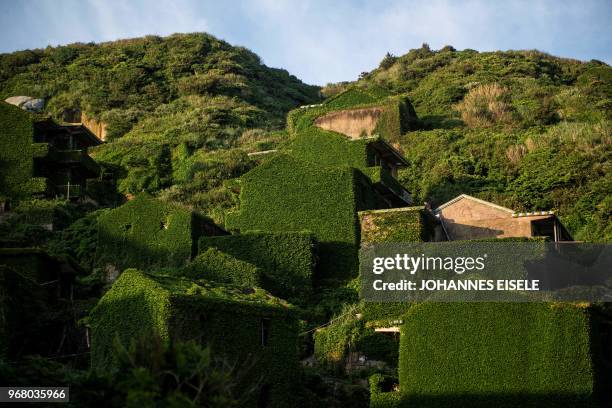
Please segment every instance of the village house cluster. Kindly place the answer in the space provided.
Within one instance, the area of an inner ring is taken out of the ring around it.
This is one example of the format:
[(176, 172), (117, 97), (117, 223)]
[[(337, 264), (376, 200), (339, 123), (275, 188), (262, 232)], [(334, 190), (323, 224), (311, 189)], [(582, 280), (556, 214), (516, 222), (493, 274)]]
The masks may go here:
[[(69, 329), (83, 332), (83, 343), (59, 346), (74, 351), (90, 350), (93, 367), (113, 367), (112, 343), (116, 333), (124, 342), (153, 331), (165, 339), (198, 341), (229, 359), (254, 359), (256, 368), (251, 379), (259, 385), (252, 406), (292, 407), (293, 389), (299, 376), (299, 306), (307, 302), (311, 294), (326, 287), (336, 287), (358, 277), (359, 247), (368, 243), (446, 241), (500, 238), (506, 239), (543, 237), (553, 242), (573, 240), (553, 211), (521, 213), (463, 194), (435, 208), (414, 205), (411, 195), (398, 180), (398, 172), (409, 164), (399, 147), (399, 136), (410, 130), (418, 120), (409, 100), (372, 94), (354, 87), (322, 103), (291, 111), (288, 118), (289, 142), (285, 148), (256, 156), (261, 163), (234, 183), (240, 191), (240, 209), (226, 216), (226, 225), (220, 226), (189, 210), (143, 194), (103, 214), (99, 220), (95, 263), (111, 285), (83, 326)], [(371, 378), (371, 407), (400, 406), (401, 401), (422, 402), (423, 396), (436, 394), (473, 396), (481, 393), (524, 395), (526, 404), (551, 392), (565, 393), (569, 399), (579, 398), (599, 383), (593, 351), (581, 345), (597, 342), (588, 323), (594, 314), (588, 305), (508, 304), (451, 304), (397, 305), (381, 313), (380, 305), (364, 303), (355, 318), (373, 331), (373, 339), (391, 340), (396, 347), (399, 381), (383, 374)], [(59, 123), (6, 103), (0, 103), (3, 148), (0, 154), (3, 217), (8, 217), (16, 204), (29, 197), (60, 197), (70, 200), (95, 199), (87, 186), (102, 182), (99, 166), (88, 156), (87, 149), (103, 142), (85, 125)], [(79, 272), (73, 260), (53, 258), (32, 248), (0, 248), (1, 290), (12, 291), (25, 276), (29, 285), (47, 290), (44, 300), (48, 304), (71, 298), (71, 282)], [(15, 338), (19, 308), (1, 329), (3, 353), (14, 351), (18, 340), (32, 334), (30, 330)], [(364, 350), (351, 349), (340, 358), (347, 368), (364, 367), (371, 358)], [(330, 328), (320, 328), (315, 334), (315, 348), (323, 346)], [(534, 321), (525, 333), (516, 333), (527, 320)], [(538, 372), (525, 373), (535, 363)], [(52, 216), (46, 223), (53, 228)], [(529, 378), (520, 385), (518, 378)]]

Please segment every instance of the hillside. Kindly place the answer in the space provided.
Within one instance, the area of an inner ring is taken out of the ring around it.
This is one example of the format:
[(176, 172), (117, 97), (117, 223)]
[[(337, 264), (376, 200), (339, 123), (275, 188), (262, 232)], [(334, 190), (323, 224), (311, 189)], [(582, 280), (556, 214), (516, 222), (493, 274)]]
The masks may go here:
[[(406, 94), (413, 104), (421, 121), (420, 130), (409, 132), (402, 137), (401, 144), (412, 166), (401, 174), (401, 180), (418, 202), (428, 201), (435, 206), (461, 193), (468, 193), (519, 210), (557, 210), (577, 240), (611, 240), (612, 236), (611, 216), (612, 212), (612, 184), (611, 167), (612, 67), (598, 61), (583, 62), (555, 57), (537, 51), (477, 52), (473, 50), (458, 51), (448, 46), (434, 52), (425, 43), (422, 48), (412, 50), (399, 58), (388, 54), (374, 71), (362, 74), (356, 85), (381, 87), (395, 94)], [(356, 83), (341, 83), (328, 86), (322, 90), (328, 97)]]
[[(418, 124), (399, 139), (411, 166), (400, 174), (401, 180), (418, 202), (428, 201), (434, 206), (464, 192), (519, 210), (556, 210), (577, 240), (612, 240), (610, 156), (612, 101), (612, 68), (599, 61), (583, 62), (555, 57), (536, 51), (478, 52), (471, 50), (458, 51), (449, 46), (435, 52), (426, 45), (398, 57), (387, 55), (376, 70), (362, 74), (358, 81), (329, 85), (321, 90), (326, 97), (352, 86), (381, 88), (392, 94), (408, 96), (419, 117)], [(47, 111), (57, 117), (67, 110), (79, 109), (106, 124), (109, 142), (92, 153), (96, 160), (117, 177), (119, 192), (130, 195), (144, 190), (206, 213), (222, 223), (226, 211), (236, 205), (236, 196), (223, 185), (223, 180), (237, 177), (256, 165), (244, 152), (272, 149), (288, 137), (283, 128), (287, 112), (296, 106), (319, 102), (319, 88), (306, 85), (284, 71), (266, 67), (255, 54), (202, 33), (165, 37), (150, 37), (99, 44), (80, 44), (0, 55), (0, 97), (24, 94), (47, 98)]]
[[(251, 142), (265, 147), (271, 130), (282, 129), (287, 111), (303, 104), (319, 101), (318, 87), (307, 85), (285, 71), (266, 67), (257, 55), (244, 48), (232, 46), (207, 34), (178, 34), (163, 38), (154, 36), (96, 44), (76, 44), (0, 55), (0, 99), (16, 95), (28, 95), (46, 99), (46, 111), (61, 120), (65, 112), (79, 110), (106, 125), (107, 144), (94, 153), (95, 158), (121, 179), (118, 188), (122, 193), (153, 192), (192, 180), (194, 175), (190, 167), (197, 167), (198, 181), (186, 193), (174, 191), (171, 196), (207, 212), (210, 200), (205, 196), (207, 191), (220, 185), (218, 179), (235, 176), (245, 164), (246, 156), (239, 153), (208, 156), (207, 152)], [(180, 168), (171, 165), (172, 159), (181, 161)], [(239, 141), (246, 128), (251, 130)], [(187, 160), (195, 151), (197, 156)]]

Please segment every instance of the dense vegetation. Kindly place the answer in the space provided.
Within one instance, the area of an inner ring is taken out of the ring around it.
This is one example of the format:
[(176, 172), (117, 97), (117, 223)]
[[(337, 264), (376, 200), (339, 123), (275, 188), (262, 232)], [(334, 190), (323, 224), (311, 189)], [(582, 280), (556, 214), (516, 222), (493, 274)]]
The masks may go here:
[(48, 112), (59, 119), (77, 110), (106, 124), (108, 143), (94, 153), (94, 158), (119, 178), (119, 190), (123, 193), (156, 192), (165, 189), (164, 196), (222, 217), (214, 208), (223, 208), (232, 204), (232, 198), (221, 187), (221, 181), (238, 175), (250, 168), (246, 154), (239, 152), (209, 153), (219, 149), (240, 146), (248, 150), (272, 148), (284, 135), (272, 132), (283, 127), (286, 113), (291, 109), (302, 104), (315, 102), (319, 99), (317, 87), (306, 85), (283, 70), (266, 67), (255, 54), (244, 48), (232, 46), (207, 34), (178, 34), (163, 38), (154, 36), (99, 44), (76, 44), (0, 55), (0, 99), (16, 95), (27, 95), (46, 98)]
[[(519, 51), (479, 53), (473, 50), (458, 51), (449, 46), (435, 52), (425, 44), (419, 49), (415, 49), (400, 57), (387, 55), (376, 70), (363, 74), (357, 84), (365, 86), (378, 85), (393, 94), (407, 94), (421, 121), (421, 129), (403, 134), (401, 145), (412, 166), (402, 172), (400, 179), (418, 202), (428, 201), (436, 206), (461, 193), (468, 193), (519, 210), (556, 210), (576, 240), (612, 240), (612, 177), (610, 173), (612, 101), (612, 67), (598, 61), (583, 62), (555, 57), (536, 51)], [(329, 86), (323, 89), (325, 94), (335, 93), (347, 87), (348, 83)]]
[[(365, 213), (360, 221), (370, 223), (361, 236), (356, 210), (376, 207), (359, 203), (371, 196), (366, 178), (375, 183), (385, 175), (369, 171), (366, 140), (351, 142), (311, 125), (316, 117), (333, 110), (374, 105), (385, 99), (385, 116), (376, 132), (400, 144), (410, 164), (399, 177), (418, 205), (426, 200), (435, 206), (463, 192), (519, 210), (556, 210), (576, 240), (603, 241), (612, 240), (612, 178), (610, 174), (612, 97), (612, 69), (602, 62), (566, 60), (535, 51), (488, 52), (458, 51), (449, 46), (435, 52), (425, 45), (400, 57), (387, 55), (376, 70), (363, 74), (357, 82), (328, 85), (320, 91), (331, 98), (320, 106), (290, 111), (298, 106), (320, 102), (319, 88), (306, 85), (284, 71), (265, 67), (255, 54), (202, 33), (125, 40), (101, 44), (80, 44), (0, 55), (0, 98), (23, 94), (47, 99), (46, 112), (59, 120), (78, 110), (106, 125), (108, 142), (91, 152), (109, 178), (117, 178), (117, 191), (126, 196), (147, 192), (161, 199), (147, 209), (138, 198), (118, 210), (47, 200), (24, 201), (14, 208), (14, 217), (0, 225), (0, 246), (41, 246), (53, 254), (73, 256), (90, 276), (79, 276), (77, 290), (96, 300), (103, 294), (102, 265), (115, 262), (122, 267), (174, 266), (174, 274), (236, 284), (245, 295), (257, 285), (302, 307), (306, 318), (301, 357), (316, 356), (325, 375), (338, 374), (342, 359), (357, 349), (396, 368), (398, 345), (374, 330), (372, 323), (393, 321), (406, 312), (406, 304), (359, 303), (356, 281), (346, 282), (357, 265), (356, 249), (359, 241), (420, 240), (427, 237), (420, 211)], [(190, 343), (156, 351), (159, 365), (151, 366), (122, 350), (116, 379), (90, 373), (64, 381), (78, 387), (103, 390), (91, 400), (100, 402), (105, 390), (118, 390), (116, 405), (161, 402), (170, 405), (181, 393), (164, 373), (178, 371), (174, 359), (185, 359), (194, 372), (180, 372), (175, 377), (230, 376), (226, 369), (210, 366), (208, 351)], [(160, 327), (161, 336), (168, 339), (170, 290), (143, 285), (128, 305), (137, 319), (120, 321), (142, 335), (147, 326)], [(306, 373), (305, 385), (318, 405), (334, 406), (331, 395), (343, 395), (337, 382)], [(194, 212), (206, 214), (219, 224), (243, 229), (243, 235), (196, 238)], [(386, 399), (387, 376), (373, 378), (374, 398)], [(220, 405), (235, 403), (234, 390), (222, 387), (215, 390)], [(37, 361), (23, 371), (24, 385), (29, 370), (61, 370), (49, 362)], [(107, 354), (116, 351), (110, 330), (97, 340)], [(17, 368), (0, 360), (0, 374), (19, 379)], [(130, 294), (145, 275), (138, 273), (137, 279), (115, 289)], [(283, 148), (268, 161), (247, 153)], [(114, 315), (105, 312), (92, 324), (115, 325)], [(220, 332), (229, 333), (237, 329), (222, 319), (214, 322)], [(572, 308), (566, 320), (582, 325), (584, 315)], [(588, 394), (584, 375), (575, 385), (577, 392)], [(188, 311), (190, 295), (171, 307)], [(88, 315), (91, 303), (72, 316), (75, 320)], [(537, 307), (532, 316), (546, 320), (548, 312)], [(30, 224), (48, 224), (51, 212), (56, 231)], [(417, 343), (410, 352), (418, 356), (428, 345)], [(534, 376), (544, 387), (552, 383), (550, 378)], [(425, 320), (416, 315), (408, 324), (419, 325)], [(155, 254), (143, 250), (158, 243)], [(257, 166), (256, 170), (239, 181), (235, 180)], [(291, 320), (291, 333), (297, 333), (297, 324)], [(399, 373), (410, 382), (405, 366)], [(449, 331), (462, 324), (449, 322)], [(312, 217), (313, 209), (321, 210), (318, 218)], [(434, 377), (438, 367), (424, 373)], [(484, 316), (500, 310), (481, 310)], [(368, 402), (356, 391), (360, 404)], [(402, 229), (393, 229), (401, 217)], [(44, 378), (38, 371), (31, 378)], [(312, 291), (314, 277), (319, 285)]]
[[(520, 210), (556, 209), (577, 240), (611, 240), (610, 121), (612, 109), (612, 68), (599, 61), (584, 62), (554, 57), (537, 51), (479, 52), (472, 50), (458, 51), (449, 46), (435, 52), (425, 45), (399, 57), (387, 54), (377, 69), (363, 74), (357, 82), (328, 85), (322, 91), (326, 96), (334, 95), (354, 84), (371, 90), (362, 92), (361, 105), (387, 94), (409, 97), (421, 121), (401, 137), (402, 146), (412, 165), (401, 174), (401, 180), (418, 202), (426, 201), (437, 205), (463, 191)], [(93, 156), (119, 177), (119, 190), (124, 193), (147, 191), (202, 211), (221, 223), (225, 212), (236, 205), (236, 196), (222, 182), (246, 173), (255, 163), (243, 152), (271, 149), (287, 138), (286, 133), (270, 131), (282, 128), (286, 112), (298, 105), (318, 101), (317, 88), (305, 85), (284, 71), (265, 67), (254, 53), (203, 34), (186, 34), (161, 38), (156, 36), (98, 44), (80, 44), (0, 55), (0, 98), (21, 94), (47, 98), (47, 111), (59, 118), (67, 111), (78, 109), (106, 123), (110, 142), (96, 151)], [(329, 106), (346, 102), (338, 98), (329, 101)]]

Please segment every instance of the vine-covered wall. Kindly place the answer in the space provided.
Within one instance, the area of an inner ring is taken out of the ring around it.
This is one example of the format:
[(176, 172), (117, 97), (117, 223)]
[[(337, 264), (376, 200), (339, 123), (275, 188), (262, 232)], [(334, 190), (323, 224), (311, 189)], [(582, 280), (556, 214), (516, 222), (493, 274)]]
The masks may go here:
[(204, 230), (205, 221), (190, 211), (168, 203), (163, 202), (143, 193), (127, 203), (100, 216), (98, 220), (98, 243), (96, 255), (96, 264), (101, 267), (114, 269), (116, 274), (129, 267), (143, 268), (162, 267), (176, 267), (185, 265), (195, 253), (197, 248), (197, 239)]
[(317, 243), (312, 233), (298, 232), (247, 232), (242, 234), (211, 237), (201, 237), (199, 241), (199, 249), (201, 253), (206, 253), (214, 248), (239, 260), (255, 265), (261, 272), (261, 286), (275, 295), (292, 301), (296, 299), (303, 299), (311, 293), (313, 282), (313, 277), (317, 260)]
[[(261, 289), (246, 292), (239, 288), (233, 289), (190, 279), (149, 274), (133, 269), (128, 269), (118, 279), (93, 310), (90, 317), (92, 333), (92, 365), (94, 369), (114, 367), (113, 342), (116, 336), (124, 345), (129, 345), (131, 340), (155, 331), (164, 340), (195, 341), (212, 347), (212, 352), (246, 371), (244, 387), (249, 387), (265, 385), (269, 387), (270, 407), (292, 406), (293, 390), (298, 372), (297, 343), (298, 322), (291, 307), (280, 299), (271, 296)], [(256, 406), (258, 395), (256, 391), (250, 406)]]
[(430, 303), (416, 305), (406, 314), (401, 337), (399, 371), (402, 398), (408, 406), (437, 407), (476, 404), (484, 398), (489, 404), (495, 400), (495, 406), (592, 406), (600, 378), (594, 368), (600, 356), (595, 355), (597, 337), (594, 333), (592, 310), (584, 305), (553, 303)]
[(356, 214), (358, 207), (356, 192), (358, 175), (356, 170), (348, 167), (327, 168), (286, 155), (279, 155), (255, 168), (241, 179), (240, 204), (240, 211), (232, 223), (232, 227), (236, 227), (242, 231), (301, 232), (308, 231), (313, 233), (319, 243), (319, 266), (317, 270), (317, 279), (344, 279), (355, 276), (359, 234)]
[(240, 260), (215, 248), (209, 248), (198, 255), (186, 266), (177, 270), (180, 275), (193, 279), (204, 279), (219, 283), (230, 284), (243, 287), (261, 287), (262, 274), (260, 269), (251, 263)]
[(0, 101), (0, 132), (2, 136), (0, 152), (0, 197), (19, 199), (27, 196), (32, 193), (33, 159), (33, 145), (34, 127), (33, 116), (18, 107)]
[(359, 214), (361, 229), (361, 244), (387, 242), (417, 242), (428, 241), (430, 237), (431, 226), (428, 226), (425, 211), (423, 207), (408, 207), (404, 208), (363, 211)]

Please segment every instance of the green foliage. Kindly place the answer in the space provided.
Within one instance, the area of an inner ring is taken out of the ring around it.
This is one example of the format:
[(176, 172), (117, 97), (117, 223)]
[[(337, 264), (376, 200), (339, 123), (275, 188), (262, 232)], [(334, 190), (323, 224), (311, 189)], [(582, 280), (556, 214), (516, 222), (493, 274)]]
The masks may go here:
[(106, 132), (109, 143), (99, 147), (94, 154), (98, 161), (119, 167), (119, 190), (124, 193), (155, 192), (181, 182), (172, 181), (172, 169), (169, 160), (170, 152), (181, 143), (186, 143), (193, 149), (215, 150), (236, 146), (241, 133), (248, 128), (276, 129), (283, 125), (285, 115), (290, 109), (305, 103), (313, 103), (319, 99), (317, 87), (306, 85), (283, 70), (266, 67), (255, 54), (242, 47), (234, 47), (207, 34), (174, 34), (164, 38), (151, 36), (100, 44), (81, 44), (0, 55), (0, 99), (19, 94), (45, 98), (47, 111), (60, 120), (66, 111), (79, 110), (106, 125)]
[(249, 366), (242, 364), (232, 366), (222, 358), (212, 355), (210, 348), (202, 347), (194, 342), (162, 342), (157, 335), (149, 335), (133, 339), (129, 345), (117, 344), (115, 352), (118, 356), (118, 367), (113, 371), (85, 371), (51, 360), (36, 356), (26, 358), (17, 362), (9, 362), (0, 358), (0, 377), (4, 382), (18, 386), (30, 386), (35, 383), (44, 386), (70, 386), (70, 407), (97, 406), (117, 407), (168, 406), (194, 407), (198, 406), (217, 407), (236, 407), (245, 402), (253, 393), (254, 389), (241, 387), (240, 381), (249, 374)]
[[(482, 406), (493, 404), (497, 406), (590, 406), (599, 380), (594, 370), (595, 356), (591, 347), (591, 322), (589, 309), (569, 304), (529, 303), (424, 303), (410, 309), (402, 329), (399, 373), (402, 397), (407, 404), (423, 406), (455, 406), (459, 405)], [(438, 354), (431, 350), (444, 350)]]
[(393, 390), (392, 387), (397, 385), (397, 378), (381, 374), (374, 374), (369, 378), (370, 394), (370, 408), (399, 408), (403, 406), (401, 396), (399, 392)]
[(369, 105), (379, 102), (390, 95), (387, 91), (379, 87), (352, 87), (328, 99), (324, 103), (325, 106), (334, 110), (338, 110), (356, 106)]
[[(29, 95), (47, 98), (49, 107), (52, 112), (60, 114), (67, 108), (80, 108), (92, 115), (100, 115), (114, 109), (131, 112), (139, 119), (148, 116), (161, 104), (173, 100), (178, 96), (201, 95), (220, 95), (237, 98), (269, 111), (271, 119), (282, 120), (283, 113), (298, 104), (316, 100), (317, 88), (303, 84), (285, 71), (266, 67), (255, 54), (242, 47), (233, 47), (225, 42), (203, 33), (177, 34), (167, 37), (150, 36), (101, 44), (75, 44), (63, 47), (49, 47), (43, 50), (30, 50), (26, 59), (23, 52), (0, 55), (2, 99), (15, 95)], [(110, 130), (121, 123), (111, 123)]]
[(252, 388), (240, 389), (240, 377), (247, 374), (246, 367), (237, 366), (233, 367), (222, 359), (213, 355), (210, 348), (203, 348), (194, 341), (184, 342), (165, 342), (158, 336), (154, 334), (133, 339), (128, 349), (120, 343), (115, 345), (118, 365), (113, 382), (120, 385), (115, 392), (125, 395), (126, 406), (144, 406), (155, 404), (170, 406), (188, 406), (237, 407), (246, 402), (255, 390)]
[(278, 233), (249, 232), (238, 235), (207, 237), (201, 237), (199, 241), (199, 253), (209, 253), (214, 248), (239, 260), (256, 266), (261, 272), (261, 286), (275, 295), (284, 298), (297, 301), (304, 300), (311, 293), (313, 281), (313, 273), (317, 262), (316, 242), (313, 236), (308, 233), (276, 232)]
[(360, 303), (360, 313), (362, 313), (363, 319), (371, 325), (382, 327), (389, 326), (395, 326), (398, 322), (414, 303), (394, 302), (364, 302), (366, 301)]
[(391, 366), (396, 366), (398, 359), (398, 341), (374, 331), (362, 314), (363, 305), (357, 304), (346, 304), (339, 313), (330, 320), (327, 326), (317, 329), (314, 335), (314, 355), (322, 366), (332, 371), (342, 372), (345, 358), (350, 351), (364, 353), (368, 359), (384, 361)]
[[(527, 211), (555, 209), (576, 240), (610, 241), (610, 216), (608, 199), (610, 188), (610, 125), (608, 121), (592, 124), (562, 123), (549, 127), (542, 131), (480, 131), (438, 130), (413, 132), (404, 136), (402, 142), (406, 155), (411, 159), (409, 168), (400, 172), (400, 180), (413, 195), (416, 202), (429, 201), (434, 207), (464, 192), (511, 208), (517, 211)], [(421, 172), (425, 168), (430, 171)]]
[(207, 152), (203, 150), (192, 151), (186, 144), (180, 144), (172, 153), (172, 163), (173, 179), (176, 184), (160, 193), (160, 198), (165, 201), (181, 203), (209, 216), (219, 224), (224, 225), (225, 212), (234, 208), (237, 204), (237, 193), (225, 186), (225, 181), (238, 177), (252, 168), (255, 164), (242, 149), (233, 149), (225, 151)]
[(147, 268), (165, 266), (183, 266), (190, 260), (200, 233), (200, 225), (202, 221), (192, 212), (145, 195), (141, 195), (117, 208), (104, 213), (98, 219), (98, 242), (96, 254), (96, 265), (108, 268), (109, 264), (117, 273), (128, 267)]
[(98, 245), (98, 218), (107, 212), (107, 209), (103, 209), (94, 211), (79, 219), (63, 230), (53, 236), (48, 245), (49, 252), (56, 255), (67, 255), (73, 258), (86, 270), (92, 270), (94, 265), (96, 249)]
[(257, 230), (277, 232), (288, 231), (311, 231), (319, 242), (319, 266), (317, 270), (318, 278), (345, 279), (354, 275), (356, 271), (356, 251), (359, 235), (356, 212), (359, 207), (356, 194), (360, 178), (355, 170), (347, 167), (326, 168), (285, 155), (279, 155), (255, 168), (241, 179), (240, 202), (240, 211), (232, 226), (244, 231)]
[(230, 284), (245, 287), (253, 287), (260, 286), (261, 272), (257, 267), (248, 262), (242, 261), (232, 256), (213, 248), (209, 248), (197, 256), (186, 266), (181, 271), (181, 275), (185, 276), (192, 279), (204, 279), (216, 282)]
[[(224, 357), (230, 364), (237, 362), (251, 362), (253, 367), (245, 381), (244, 387), (252, 387), (262, 384), (270, 386), (270, 406), (289, 406), (292, 400), (291, 387), (297, 371), (297, 322), (289, 305), (259, 289), (248, 291), (238, 288), (216, 286), (206, 282), (168, 276), (150, 275), (130, 268), (123, 273), (92, 311), (90, 320), (92, 329), (92, 364), (97, 370), (117, 366), (118, 358), (113, 350), (115, 335), (121, 344), (129, 344), (132, 338), (137, 338), (152, 331), (159, 335), (163, 342), (195, 340), (210, 345), (213, 354)], [(267, 326), (267, 341), (262, 345), (262, 326)], [(255, 404), (251, 400), (247, 406)]]
[(32, 115), (15, 106), (0, 101), (0, 129), (2, 129), (2, 149), (0, 149), (0, 195), (17, 198), (26, 197), (32, 193), (38, 192), (31, 180), (33, 173), (33, 142), (34, 128)]
[(321, 365), (337, 371), (340, 370), (345, 357), (350, 348), (354, 348), (364, 329), (364, 323), (356, 317), (359, 310), (358, 306), (353, 304), (345, 306), (340, 313), (331, 320), (329, 325), (324, 328), (317, 330), (314, 335), (315, 344), (314, 351), (314, 355)]
[(75, 210), (70, 206), (68, 201), (59, 199), (50, 200), (38, 199), (20, 201), (19, 205), (15, 207), (14, 211), (19, 218), (19, 222), (26, 224), (39, 225), (51, 225), (56, 229), (66, 227), (74, 216)]
[(372, 210), (359, 212), (359, 216), (361, 224), (361, 240), (362, 244), (385, 242), (416, 242), (428, 240), (428, 230), (423, 207), (408, 207), (404, 208), (381, 210)]

